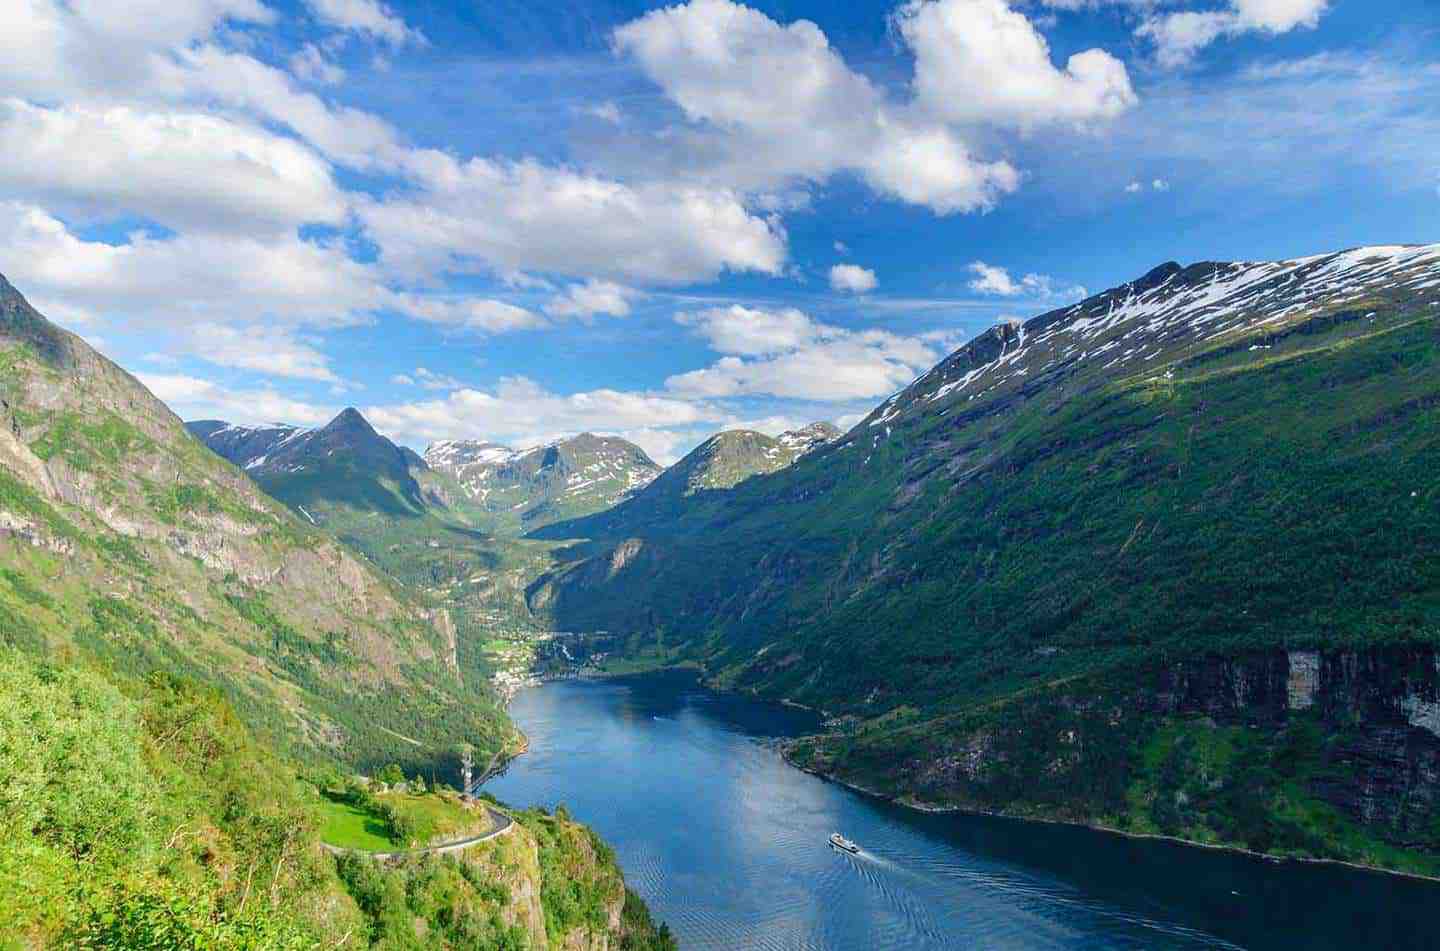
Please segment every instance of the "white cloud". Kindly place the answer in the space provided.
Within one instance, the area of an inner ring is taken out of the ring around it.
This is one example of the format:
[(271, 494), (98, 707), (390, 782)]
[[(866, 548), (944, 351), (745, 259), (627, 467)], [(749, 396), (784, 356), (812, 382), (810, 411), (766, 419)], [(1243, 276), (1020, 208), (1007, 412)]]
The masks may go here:
[(1169, 182), (1163, 179), (1154, 179), (1151, 184), (1154, 191), (1161, 192), (1166, 192), (1170, 190), (1170, 186)]
[(717, 352), (728, 354), (709, 367), (675, 375), (666, 380), (667, 391), (692, 398), (707, 399), (766, 396), (817, 401), (840, 401), (873, 398), (890, 394), (905, 385), (937, 359), (934, 349), (926, 342), (881, 331), (852, 331), (815, 322), (798, 310), (766, 311), (735, 306), (676, 317), (678, 321), (697, 328)]
[(434, 372), (423, 366), (415, 368), (413, 375), (398, 374), (390, 380), (394, 383), (408, 385), (415, 385), (428, 390), (453, 390), (462, 388), (464, 384), (456, 378), (446, 374)]
[(602, 389), (559, 395), (524, 377), (506, 377), (491, 389), (460, 388), (439, 399), (364, 408), (365, 416), (382, 431), (399, 435), (403, 441), (420, 446), (444, 438), (474, 438), (477, 434), (509, 445), (527, 445), (561, 434), (650, 430), (692, 426), (724, 418), (722, 414), (702, 403), (667, 396)]
[(696, 329), (717, 353), (750, 356), (772, 355), (800, 348), (817, 340), (823, 329), (807, 315), (797, 309), (767, 310), (733, 305), (725, 308), (714, 308), (694, 313), (675, 315), (676, 322)]
[(178, 229), (254, 232), (291, 231), (304, 222), (339, 224), (345, 215), (346, 198), (333, 181), (328, 164), (304, 145), (244, 122), (194, 112), (147, 112), (124, 106), (94, 107), (80, 104), (47, 109), (14, 98), (0, 100), (0, 196), (49, 201), (93, 215), (134, 214)]
[(1171, 12), (1148, 17), (1137, 30), (1137, 34), (1151, 40), (1156, 46), (1157, 57), (1163, 66), (1179, 66), (1188, 63), (1203, 48), (1223, 36), (1233, 36), (1254, 32), (1275, 35), (1302, 28), (1314, 28), (1328, 8), (1330, 0), (1230, 0), (1228, 7), (1216, 10)]
[(967, 286), (979, 293), (1010, 297), (1026, 296), (1048, 300), (1057, 298), (1078, 299), (1087, 296), (1085, 287), (1063, 285), (1046, 275), (1031, 273), (1017, 279), (1011, 275), (1008, 269), (976, 260), (967, 267), (975, 276)]
[(871, 270), (853, 264), (840, 264), (832, 267), (829, 272), (830, 287), (837, 292), (847, 292), (857, 294), (863, 294), (873, 290), (879, 285), (875, 273)]
[(545, 326), (546, 322), (540, 315), (517, 305), (495, 299), (436, 295), (430, 296), (402, 293), (388, 297), (388, 304), (412, 317), (432, 323), (467, 330), (488, 333), (502, 333)]
[(1103, 49), (1089, 49), (1070, 56), (1063, 70), (1053, 66), (1047, 41), (1024, 16), (1004, 0), (910, 0), (895, 13), (899, 31), (915, 55), (915, 89), (918, 104), (930, 113), (958, 122), (982, 122), (1025, 128), (1052, 122), (1083, 123), (1113, 119), (1137, 103), (1125, 65)]
[(272, 376), (342, 383), (331, 368), (329, 358), (319, 350), (314, 339), (298, 336), (288, 329), (261, 325), (237, 326), (203, 322), (184, 329), (190, 352), (215, 365), (249, 370)]
[(404, 159), (405, 151), (393, 126), (373, 115), (358, 109), (330, 105), (315, 94), (298, 88), (290, 74), (247, 55), (206, 44), (178, 50), (155, 67), (153, 80), (147, 89), (152, 95), (177, 102), (202, 101), (247, 111), (289, 128), (334, 161), (359, 168), (392, 168)]
[(306, 0), (306, 4), (317, 19), (328, 25), (363, 34), (375, 40), (384, 42), (397, 47), (408, 43), (425, 44), (425, 38), (419, 31), (410, 27), (386, 5), (375, 0)]
[[(134, 233), (124, 245), (79, 239), (63, 222), (39, 208), (17, 202), (0, 202), (0, 258), (13, 282), (41, 300), (62, 302), (70, 314), (91, 322), (101, 317), (154, 328), (185, 328), (200, 324), (231, 324), (245, 328), (260, 320), (292, 326), (333, 327), (370, 323), (379, 312), (396, 311), (408, 317), (456, 329), (498, 333), (545, 325), (542, 316), (504, 301), (480, 297), (413, 293), (394, 290), (371, 265), (355, 261), (340, 244), (302, 240), (293, 234), (260, 239), (243, 236), (186, 233), (163, 239)], [(304, 376), (297, 361), (286, 375)], [(265, 370), (261, 360), (252, 369)]]
[(205, 322), (252, 323), (258, 319), (331, 326), (365, 322), (365, 312), (385, 304), (385, 294), (365, 265), (355, 262), (340, 248), (284, 236), (268, 239), (195, 233), (165, 239), (132, 234), (128, 243), (115, 245), (78, 238), (59, 220), (33, 205), (0, 201), (0, 259), (15, 284), (45, 299), (59, 299), (95, 314), (153, 326), (174, 326)]
[(645, 283), (678, 283), (713, 279), (726, 270), (779, 274), (786, 257), (785, 237), (778, 225), (750, 213), (738, 195), (728, 191), (660, 183), (626, 184), (531, 161), (509, 162), (476, 158), (463, 162), (439, 152), (414, 153), (408, 162), (419, 187), (409, 194), (360, 204), (359, 216), (382, 249), (382, 262), (394, 272), (421, 276), (446, 271), (533, 272)]
[(207, 380), (184, 374), (137, 373), (137, 378), (153, 393), (183, 419), (217, 418), (240, 424), (253, 425), (281, 421), (301, 425), (322, 425), (334, 417), (336, 409), (290, 398), (272, 388), (232, 388)]
[(894, 107), (866, 77), (850, 69), (813, 22), (801, 20), (784, 26), (754, 9), (724, 0), (694, 0), (687, 4), (652, 11), (615, 31), (615, 46), (637, 63), (708, 137), (695, 145), (723, 154), (724, 176), (757, 190), (796, 178), (819, 180), (844, 169), (857, 172), (879, 192), (944, 213), (985, 210), (1019, 185), (1019, 173), (1005, 161), (979, 161), (951, 130), (904, 107)]
[(637, 290), (609, 281), (592, 280), (583, 283), (571, 285), (545, 305), (544, 309), (547, 314), (558, 317), (588, 317), (599, 314), (615, 316), (627, 316), (631, 311), (631, 301), (640, 294)]
[(1128, 184), (1125, 188), (1125, 192), (1132, 194), (1138, 193), (1144, 190), (1144, 185), (1137, 181)]
[(259, 0), (126, 0), (120, 3), (103, 0), (14, 0), (6, 5), (0, 37), (0, 89), (44, 102), (83, 92), (110, 93), (138, 88), (148, 80), (161, 53), (210, 37), (225, 22), (264, 24), (273, 22), (276, 14)]
[(346, 75), (345, 70), (333, 62), (313, 43), (305, 43), (301, 49), (289, 58), (290, 71), (303, 80), (320, 85), (336, 85), (343, 81)]

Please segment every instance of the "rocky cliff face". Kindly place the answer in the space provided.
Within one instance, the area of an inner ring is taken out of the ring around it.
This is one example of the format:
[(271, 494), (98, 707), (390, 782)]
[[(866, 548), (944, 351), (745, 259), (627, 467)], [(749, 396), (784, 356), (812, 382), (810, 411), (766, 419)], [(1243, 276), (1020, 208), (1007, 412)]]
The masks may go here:
[(1374, 827), (1389, 841), (1410, 846), (1427, 844), (1440, 817), (1440, 650), (1430, 645), (1400, 645), (1381, 648), (1258, 652), (1230, 658), (1210, 657), (1171, 667), (1157, 675), (1154, 689), (1135, 698), (1147, 710), (1166, 715), (1205, 715), (1220, 723), (1251, 723), (1279, 730), (1297, 716), (1311, 715), (1335, 741), (1328, 751), (1327, 765), (1338, 767), (1316, 783), (1315, 792), (1359, 822)]
[[(856, 738), (844, 720), (835, 722), (836, 732), (798, 744), (794, 751), (802, 765), (919, 803), (1086, 821), (1136, 831), (1159, 832), (1314, 857), (1339, 858), (1430, 872), (1440, 836), (1440, 648), (1426, 644), (1354, 649), (1274, 650), (1196, 657), (1086, 680), (1013, 702), (999, 715), (930, 721), (926, 752), (883, 762), (878, 739)], [(1272, 825), (1247, 829), (1237, 817), (1253, 807)], [(1407, 861), (1379, 850), (1378, 842), (1416, 853)]]

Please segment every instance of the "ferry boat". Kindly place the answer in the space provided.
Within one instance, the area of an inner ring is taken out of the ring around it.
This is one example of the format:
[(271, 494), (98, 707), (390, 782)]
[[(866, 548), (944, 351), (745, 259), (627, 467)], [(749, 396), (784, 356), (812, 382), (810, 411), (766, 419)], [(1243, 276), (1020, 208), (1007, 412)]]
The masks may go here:
[(833, 832), (829, 838), (829, 843), (834, 847), (852, 854), (858, 854), (861, 848), (854, 842), (846, 838), (838, 832)]

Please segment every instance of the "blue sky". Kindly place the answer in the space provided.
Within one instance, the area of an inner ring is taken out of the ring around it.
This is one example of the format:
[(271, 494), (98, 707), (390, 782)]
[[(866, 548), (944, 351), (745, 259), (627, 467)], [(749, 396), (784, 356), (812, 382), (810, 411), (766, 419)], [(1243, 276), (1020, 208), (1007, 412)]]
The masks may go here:
[(1440, 190), (1440, 10), (1422, 0), (903, 0), (887, 3), (492, 0), (379, 3), (375, 0), (28, 0), (0, 16), (0, 270), (51, 317), (91, 339), (185, 416), (316, 424), (356, 404), (383, 430), (419, 449), (435, 438), (485, 438), (521, 446), (584, 430), (623, 433), (668, 462), (717, 429), (746, 425), (774, 432), (821, 418), (848, 423), (998, 317), (1033, 315), (1137, 276), (1164, 260), (1275, 259), (1359, 245), (1435, 242)]

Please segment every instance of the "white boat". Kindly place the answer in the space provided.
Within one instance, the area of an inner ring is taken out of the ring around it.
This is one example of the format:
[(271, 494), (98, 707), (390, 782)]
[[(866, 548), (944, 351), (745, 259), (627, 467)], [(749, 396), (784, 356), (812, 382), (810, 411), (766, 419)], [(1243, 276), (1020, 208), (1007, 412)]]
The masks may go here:
[(846, 838), (838, 832), (834, 832), (829, 836), (829, 841), (832, 846), (852, 854), (858, 854), (861, 848), (854, 842)]

